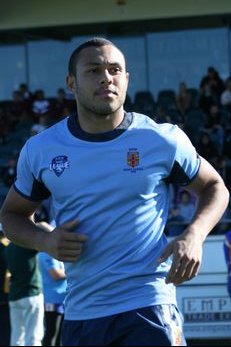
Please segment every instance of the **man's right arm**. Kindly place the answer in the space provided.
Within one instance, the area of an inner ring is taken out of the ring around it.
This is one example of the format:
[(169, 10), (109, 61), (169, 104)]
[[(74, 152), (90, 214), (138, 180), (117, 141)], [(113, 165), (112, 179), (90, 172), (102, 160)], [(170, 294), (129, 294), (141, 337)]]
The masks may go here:
[(42, 240), (45, 236), (45, 232), (44, 228), (40, 229), (33, 221), (33, 215), (37, 208), (40, 204), (40, 202), (35, 202), (24, 198), (12, 187), (11, 188), (3, 204), (1, 211), (0, 219), (3, 227), (3, 230), (8, 239), (19, 245), (23, 247), (35, 249), (39, 252), (42, 244)]
[(36, 224), (33, 219), (34, 213), (40, 204), (40, 202), (34, 202), (22, 197), (12, 186), (3, 204), (1, 211), (0, 220), (2, 224), (4, 232), (8, 239), (22, 247), (34, 249), (38, 251), (46, 252), (58, 260), (72, 262), (77, 261), (81, 254), (84, 242), (88, 240), (85, 235), (70, 231), (76, 228), (79, 222), (77, 221), (70, 221), (56, 228), (52, 232), (48, 225), (47, 229), (44, 225)]

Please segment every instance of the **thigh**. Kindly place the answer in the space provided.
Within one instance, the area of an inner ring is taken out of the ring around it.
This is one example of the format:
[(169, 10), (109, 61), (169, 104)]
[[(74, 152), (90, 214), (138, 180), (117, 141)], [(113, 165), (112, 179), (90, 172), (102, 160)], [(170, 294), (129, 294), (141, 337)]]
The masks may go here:
[(11, 339), (10, 337), (11, 342), (11, 346), (23, 346), (25, 343), (25, 330), (23, 312), (21, 302), (21, 300), (17, 300), (15, 301), (11, 301), (9, 302), (10, 310), (10, 314), (11, 334)]
[(62, 325), (61, 332), (61, 340), (62, 346), (81, 346), (80, 341), (81, 337), (81, 333), (82, 321), (76, 321), (68, 320), (64, 320)]
[(124, 325), (123, 330), (127, 332), (116, 340), (116, 344), (120, 346), (182, 346), (187, 345), (183, 334), (182, 323), (183, 322), (182, 317), (175, 305), (154, 305), (156, 306), (147, 307), (124, 313), (123, 317), (124, 323), (121, 319), (120, 325)]
[(25, 328), (27, 332), (26, 337), (26, 341), (25, 341), (27, 346), (41, 346), (44, 333), (44, 310), (43, 297), (42, 294), (30, 297), (24, 299), (24, 316)]
[(114, 334), (113, 327), (114, 323), (119, 315), (110, 316), (94, 319), (79, 321), (74, 321), (64, 320), (62, 324), (62, 329), (61, 338), (62, 346), (110, 346), (114, 340)]

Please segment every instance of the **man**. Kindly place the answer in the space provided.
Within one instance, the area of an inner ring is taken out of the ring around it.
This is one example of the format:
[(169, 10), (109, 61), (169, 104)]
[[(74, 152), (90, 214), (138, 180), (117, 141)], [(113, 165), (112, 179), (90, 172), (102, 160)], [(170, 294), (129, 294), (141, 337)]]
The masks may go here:
[[(25, 145), (20, 155), (17, 178), (7, 197), (2, 210), (2, 221), (6, 235), (19, 244), (45, 252), (64, 262), (68, 282), (62, 338), (63, 345), (76, 346), (118, 345), (129, 346), (163, 346), (184, 344), (181, 317), (176, 307), (175, 286), (196, 276), (201, 262), (203, 241), (221, 217), (227, 206), (228, 192), (220, 176), (204, 159), (199, 157), (186, 135), (176, 126), (169, 124), (158, 125), (146, 116), (134, 113), (126, 113), (123, 108), (129, 79), (123, 54), (112, 42), (97, 37), (79, 46), (73, 53), (69, 62), (69, 74), (67, 84), (76, 97), (78, 117), (69, 117), (30, 139)], [(184, 232), (168, 245), (163, 232), (167, 220), (169, 200), (169, 185), (172, 181), (181, 184), (198, 195), (198, 209), (191, 223)], [(57, 227), (50, 233), (33, 224), (33, 214), (40, 201), (52, 195)]]

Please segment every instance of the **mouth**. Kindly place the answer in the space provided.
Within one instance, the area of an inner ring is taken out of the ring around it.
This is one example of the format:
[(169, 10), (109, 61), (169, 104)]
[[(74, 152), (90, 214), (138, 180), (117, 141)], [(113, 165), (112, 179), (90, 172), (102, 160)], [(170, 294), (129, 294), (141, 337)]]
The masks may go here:
[(101, 89), (97, 91), (96, 94), (100, 96), (107, 96), (114, 95), (118, 95), (118, 94), (115, 90), (109, 89)]

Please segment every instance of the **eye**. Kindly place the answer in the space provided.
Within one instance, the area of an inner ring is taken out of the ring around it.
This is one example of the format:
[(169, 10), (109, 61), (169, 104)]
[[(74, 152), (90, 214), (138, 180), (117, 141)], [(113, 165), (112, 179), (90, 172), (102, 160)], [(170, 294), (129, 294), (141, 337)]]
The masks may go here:
[(99, 72), (99, 68), (97, 67), (93, 67), (91, 68), (90, 68), (86, 71), (89, 73), (90, 73), (94, 74)]
[(112, 66), (109, 70), (110, 73), (112, 74), (116, 74), (121, 72), (121, 69), (117, 66), (113, 67)]

